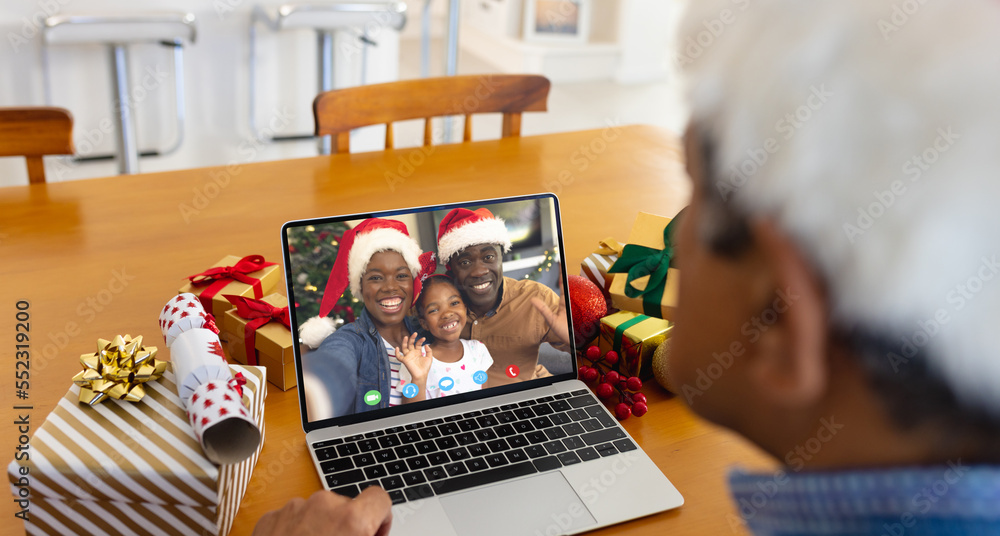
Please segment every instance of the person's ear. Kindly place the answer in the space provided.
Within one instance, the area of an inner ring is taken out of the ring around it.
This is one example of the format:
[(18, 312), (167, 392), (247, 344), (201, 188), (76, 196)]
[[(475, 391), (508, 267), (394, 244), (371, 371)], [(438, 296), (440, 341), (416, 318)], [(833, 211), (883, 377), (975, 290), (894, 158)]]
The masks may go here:
[(419, 324), (423, 330), (428, 331), (429, 331), (428, 325), (424, 318), (420, 315), (419, 310), (417, 319)]
[(770, 220), (761, 220), (751, 223), (753, 243), (757, 251), (757, 265), (761, 271), (761, 291), (757, 293), (760, 310), (757, 315), (765, 329), (761, 329), (759, 338), (752, 346), (753, 359), (749, 360), (749, 376), (760, 394), (779, 406), (799, 407), (817, 402), (825, 393), (829, 382), (828, 353), (828, 300), (822, 283), (796, 244)]

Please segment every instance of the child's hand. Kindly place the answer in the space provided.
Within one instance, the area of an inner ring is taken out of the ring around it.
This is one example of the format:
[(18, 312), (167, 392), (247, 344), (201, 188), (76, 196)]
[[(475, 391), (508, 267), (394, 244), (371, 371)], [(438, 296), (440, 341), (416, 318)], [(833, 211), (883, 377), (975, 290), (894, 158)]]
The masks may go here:
[(412, 378), (412, 382), (422, 387), (426, 381), (427, 375), (433, 360), (433, 356), (430, 346), (424, 346), (425, 338), (417, 338), (417, 334), (413, 332), (412, 336), (405, 336), (402, 342), (402, 350), (398, 347), (395, 348), (397, 359), (406, 367)]

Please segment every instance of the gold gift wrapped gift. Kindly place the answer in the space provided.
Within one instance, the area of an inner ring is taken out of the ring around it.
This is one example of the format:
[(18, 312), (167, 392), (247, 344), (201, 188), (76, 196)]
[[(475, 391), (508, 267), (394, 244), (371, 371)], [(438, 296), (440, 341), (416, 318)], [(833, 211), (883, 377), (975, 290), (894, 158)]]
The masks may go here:
[(619, 354), (619, 371), (625, 376), (637, 376), (644, 380), (652, 376), (652, 358), (656, 347), (669, 337), (673, 324), (665, 320), (651, 317), (627, 311), (620, 311), (601, 319), (601, 331), (599, 345), (602, 353), (613, 350)]
[(233, 306), (223, 296), (227, 294), (250, 297), (258, 299), (273, 292), (280, 282), (282, 277), (280, 267), (275, 263), (267, 262), (261, 255), (252, 255), (241, 258), (230, 254), (205, 271), (186, 277), (190, 280), (180, 288), (178, 293), (191, 293), (198, 296), (207, 312), (211, 313), (218, 321)]
[[(284, 391), (296, 386), (296, 377), (292, 347), (294, 339), (288, 326), (273, 315), (280, 315), (287, 321), (287, 298), (279, 294), (271, 294), (259, 300), (244, 299), (241, 305), (266, 304), (262, 307), (258, 306), (248, 315), (245, 307), (238, 306), (226, 312), (222, 319), (222, 332), (226, 334), (227, 348), (230, 359), (239, 363), (265, 366), (268, 370), (268, 381)], [(253, 347), (249, 349), (246, 342), (248, 325), (253, 333)]]
[(666, 244), (664, 239), (669, 233), (668, 224), (673, 220), (660, 216), (639, 212), (621, 255), (609, 272), (615, 272), (610, 291), (613, 306), (617, 309), (631, 311), (668, 320), (673, 320), (678, 295), (679, 271), (673, 268), (668, 268), (672, 253), (672, 245)]
[[(27, 527), (28, 534), (52, 534), (227, 535), (239, 508), (263, 444), (252, 456), (237, 464), (216, 466), (207, 459), (178, 400), (172, 369), (168, 366), (159, 380), (145, 384), (145, 396), (138, 402), (110, 399), (94, 407), (78, 403), (80, 386), (74, 384), (30, 439), (30, 457), (17, 457), (7, 468), (16, 504), (22, 487), (31, 489)], [(241, 373), (248, 380), (243, 388), (244, 402), (263, 433), (266, 372), (262, 367), (231, 366), (234, 374)]]

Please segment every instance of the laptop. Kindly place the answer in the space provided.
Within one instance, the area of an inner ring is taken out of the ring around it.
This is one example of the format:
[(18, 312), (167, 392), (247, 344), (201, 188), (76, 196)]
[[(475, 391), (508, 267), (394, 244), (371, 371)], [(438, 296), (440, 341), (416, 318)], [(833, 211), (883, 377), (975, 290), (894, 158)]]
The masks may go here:
[[(567, 283), (558, 199), (552, 193), (287, 222), (281, 230), (292, 331), (314, 317), (334, 319), (337, 331), (312, 343), (317, 348), (295, 345), (295, 361), (302, 423), (312, 459), (324, 488), (352, 497), (368, 486), (381, 486), (393, 499), (392, 535), (540, 535), (575, 534), (682, 506), (683, 497), (578, 376), (571, 321), (567, 321), (568, 340), (559, 337), (525, 297), (531, 292), (553, 304)], [(371, 218), (400, 222), (386, 226), (388, 236), (404, 230), (423, 251), (456, 255), (455, 272), (438, 262), (425, 262), (414, 279), (412, 253), (375, 257), (350, 267), (355, 277), (376, 275), (356, 285), (347, 280), (348, 251), (372, 251), (365, 221)], [(392, 365), (378, 326), (399, 326), (400, 308), (427, 344), (440, 350), (429, 361), (416, 344), (398, 349), (407, 363)], [(509, 249), (498, 245), (495, 256), (476, 253), (467, 263), (454, 250), (481, 236), (509, 241)], [(406, 299), (379, 299), (370, 285), (412, 286)], [(479, 316), (472, 312), (494, 284), (499, 305)], [(461, 306), (470, 313), (465, 318), (428, 321)], [(418, 288), (424, 299), (422, 308), (405, 303)], [(470, 276), (475, 268), (494, 261), (492, 269)], [(441, 284), (442, 274), (452, 275), (451, 286)], [(458, 342), (450, 332), (462, 328)]]

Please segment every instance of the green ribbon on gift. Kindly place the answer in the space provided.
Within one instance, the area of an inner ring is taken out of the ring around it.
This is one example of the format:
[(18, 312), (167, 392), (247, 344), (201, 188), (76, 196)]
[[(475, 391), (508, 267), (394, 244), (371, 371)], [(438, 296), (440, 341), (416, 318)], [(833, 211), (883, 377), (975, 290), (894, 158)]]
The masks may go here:
[[(619, 258), (607, 271), (611, 273), (627, 273), (625, 295), (630, 298), (642, 297), (643, 303), (643, 311), (646, 315), (661, 318), (661, 304), (666, 285), (667, 275), (674, 252), (674, 246), (671, 239), (672, 229), (679, 218), (675, 217), (664, 227), (663, 236), (665, 247), (661, 249), (632, 244), (625, 245)], [(633, 285), (635, 281), (648, 276), (645, 288), (639, 288)]]
[(616, 327), (615, 330), (612, 349), (619, 353), (620, 357), (624, 357), (621, 350), (623, 337), (626, 331), (632, 327), (648, 319), (650, 317), (643, 315), (639, 315), (635, 317), (623, 322)]

